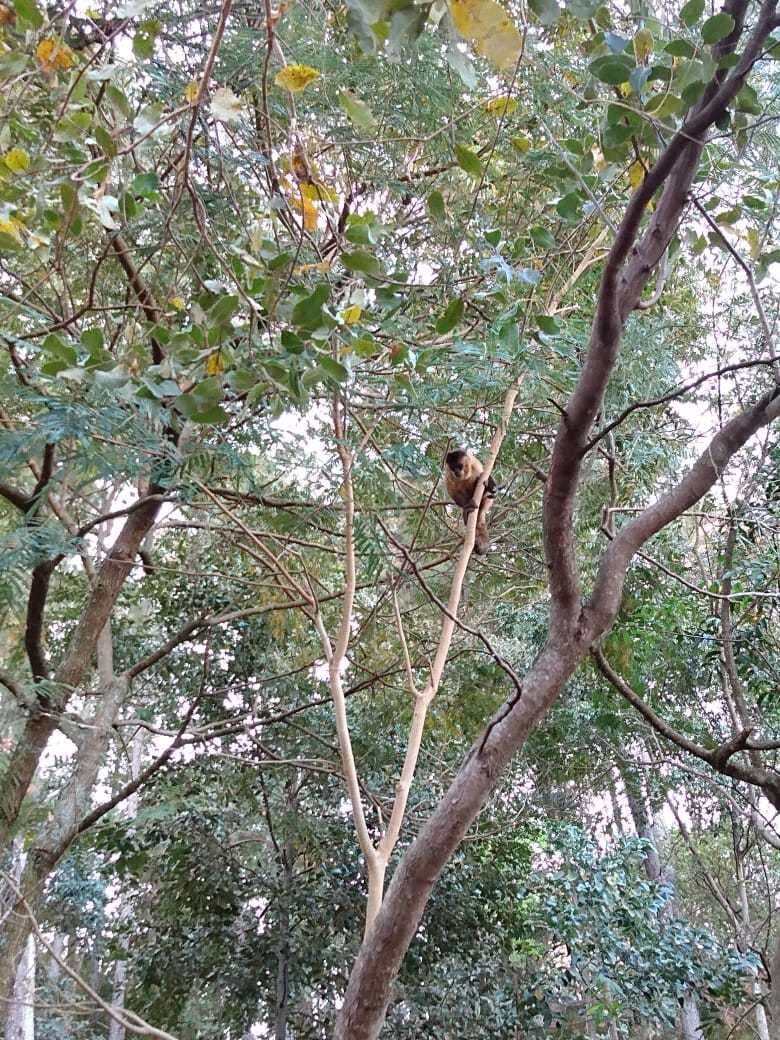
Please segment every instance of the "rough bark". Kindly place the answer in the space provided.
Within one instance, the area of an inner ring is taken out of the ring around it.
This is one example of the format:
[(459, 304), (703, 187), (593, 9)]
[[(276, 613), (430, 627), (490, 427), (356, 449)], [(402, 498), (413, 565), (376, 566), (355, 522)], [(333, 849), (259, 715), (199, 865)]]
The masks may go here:
[(19, 962), (12, 994), (7, 1007), (7, 1012), (5, 1036), (6, 1040), (34, 1040), (35, 1008), (34, 1009), (36, 977), (36, 950), (34, 937), (30, 934), (25, 942), (23, 955)]
[(53, 693), (47, 693), (37, 708), (32, 709), (7, 765), (0, 778), (0, 848), (7, 843), (43, 752), (52, 734), (57, 728), (70, 696), (88, 670), (101, 632), (109, 619), (117, 598), (132, 567), (139, 548), (154, 524), (161, 506), (160, 497), (155, 495), (128, 516), (119, 535), (103, 563), (90, 593), (80, 621), (71, 639), (64, 657), (53, 677)]
[[(59, 798), (51, 818), (47, 820), (32, 842), (18, 885), (21, 895), (33, 909), (37, 904), (43, 884), (79, 832), (81, 819), (90, 806), (91, 795), (111, 737), (111, 731), (128, 689), (127, 677), (121, 676), (110, 680), (99, 699), (90, 727), (85, 729), (75, 761), (73, 772)], [(16, 971), (16, 965), (32, 925), (22, 901), (18, 899), (5, 925), (0, 943), (0, 995), (8, 992)], [(104, 625), (104, 653), (110, 655), (110, 633)], [(101, 666), (100, 670), (107, 679), (109, 674)]]

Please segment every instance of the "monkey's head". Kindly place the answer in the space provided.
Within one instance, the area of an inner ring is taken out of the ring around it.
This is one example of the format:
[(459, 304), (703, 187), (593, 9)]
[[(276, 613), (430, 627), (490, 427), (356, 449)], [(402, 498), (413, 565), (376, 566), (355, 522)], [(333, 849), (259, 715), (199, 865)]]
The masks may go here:
[(459, 477), (463, 475), (467, 466), (468, 452), (462, 449), (458, 449), (447, 453), (445, 458), (446, 464), (455, 477)]

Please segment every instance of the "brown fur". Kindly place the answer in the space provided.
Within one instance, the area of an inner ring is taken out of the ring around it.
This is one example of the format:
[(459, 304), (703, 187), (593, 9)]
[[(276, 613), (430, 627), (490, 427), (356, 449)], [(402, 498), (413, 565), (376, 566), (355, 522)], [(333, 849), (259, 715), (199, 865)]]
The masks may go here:
[[(455, 504), (459, 505), (463, 510), (464, 523), (467, 523), (469, 513), (475, 509), (474, 496), (478, 482), (483, 473), (484, 468), (480, 460), (470, 452), (459, 450), (447, 453), (445, 460), (445, 480), (448, 493)], [(497, 487), (493, 478), (489, 477), (480, 503), (476, 531), (474, 552), (479, 555), (486, 554), (490, 544), (486, 518), (495, 498)]]

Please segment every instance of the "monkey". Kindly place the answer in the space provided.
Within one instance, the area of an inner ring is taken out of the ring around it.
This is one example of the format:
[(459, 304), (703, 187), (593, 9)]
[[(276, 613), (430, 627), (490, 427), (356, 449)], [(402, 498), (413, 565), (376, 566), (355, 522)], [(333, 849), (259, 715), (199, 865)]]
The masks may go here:
[[(445, 461), (445, 480), (448, 493), (455, 504), (463, 509), (464, 524), (468, 522), (468, 514), (475, 509), (474, 494), (484, 468), (480, 460), (469, 451), (460, 449), (446, 453)], [(484, 555), (489, 549), (489, 538), (486, 517), (493, 504), (498, 488), (491, 475), (487, 481), (479, 507), (474, 549), (476, 555)]]

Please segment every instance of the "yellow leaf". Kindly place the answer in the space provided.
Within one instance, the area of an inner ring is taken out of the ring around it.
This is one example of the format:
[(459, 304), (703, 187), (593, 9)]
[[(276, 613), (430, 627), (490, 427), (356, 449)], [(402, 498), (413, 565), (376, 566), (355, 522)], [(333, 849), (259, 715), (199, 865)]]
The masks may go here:
[(46, 37), (39, 42), (36, 48), (36, 56), (43, 70), (49, 72), (68, 69), (74, 64), (75, 58), (73, 51), (63, 42), (55, 37)]
[(653, 52), (654, 42), (652, 33), (647, 29), (641, 29), (635, 35), (633, 39), (633, 45), (634, 53), (637, 64), (641, 65), (646, 64), (648, 59)]
[(493, 0), (450, 0), (450, 13), (454, 24), (460, 35), (474, 43), (476, 51), (502, 70), (516, 63), (520, 55), (522, 47), (522, 38), (509, 15), (501, 5)]
[(222, 373), (225, 369), (224, 359), (221, 351), (218, 350), (207, 357), (206, 366), (206, 372), (208, 376), (214, 376)]
[(315, 203), (307, 197), (296, 194), (290, 198), (291, 204), (297, 209), (303, 213), (303, 222), (305, 230), (315, 230), (317, 226), (318, 211)]
[(15, 218), (9, 217), (7, 218), (0, 218), (0, 234), (5, 234), (10, 236), (20, 242), (22, 238), (22, 233), (24, 226), (21, 221)]
[(316, 69), (306, 65), (296, 64), (289, 65), (277, 74), (274, 81), (276, 85), (293, 93), (301, 92), (310, 83), (320, 77), (321, 73)]
[(188, 104), (192, 104), (197, 100), (200, 89), (200, 82), (194, 79), (189, 81), (184, 90), (183, 95)]
[(176, 295), (177, 296), (172, 296), (169, 300), (170, 305), (177, 311), (182, 311), (186, 308), (186, 303), (183, 297)]
[(639, 188), (643, 181), (645, 176), (645, 169), (642, 163), (637, 160), (632, 163), (628, 171), (628, 177), (631, 187), (635, 190)]
[(323, 182), (315, 180), (309, 183), (300, 183), (298, 187), (301, 193), (307, 198), (313, 201), (323, 201), (334, 202), (338, 201), (338, 196), (336, 192), (326, 186)]
[(498, 117), (503, 117), (511, 114), (515, 112), (518, 106), (516, 99), (505, 96), (500, 96), (492, 99), (485, 103), (484, 107), (485, 111)]
[(761, 249), (761, 241), (759, 233), (756, 228), (749, 228), (747, 232), (747, 238), (752, 259), (758, 259)]
[(23, 173), (30, 167), (30, 157), (25, 149), (18, 147), (14, 147), (7, 152), (4, 157), (4, 163), (12, 173)]
[(532, 140), (527, 134), (521, 134), (512, 138), (511, 142), (514, 148), (521, 154), (527, 153), (532, 148)]
[(358, 305), (351, 305), (343, 310), (341, 313), (341, 317), (344, 322), (349, 325), (357, 323), (361, 317), (362, 311), (362, 307)]
[(328, 273), (331, 269), (331, 265), (330, 261), (322, 261), (315, 263), (309, 263), (297, 266), (294, 270), (294, 275), (303, 274), (311, 272)]

